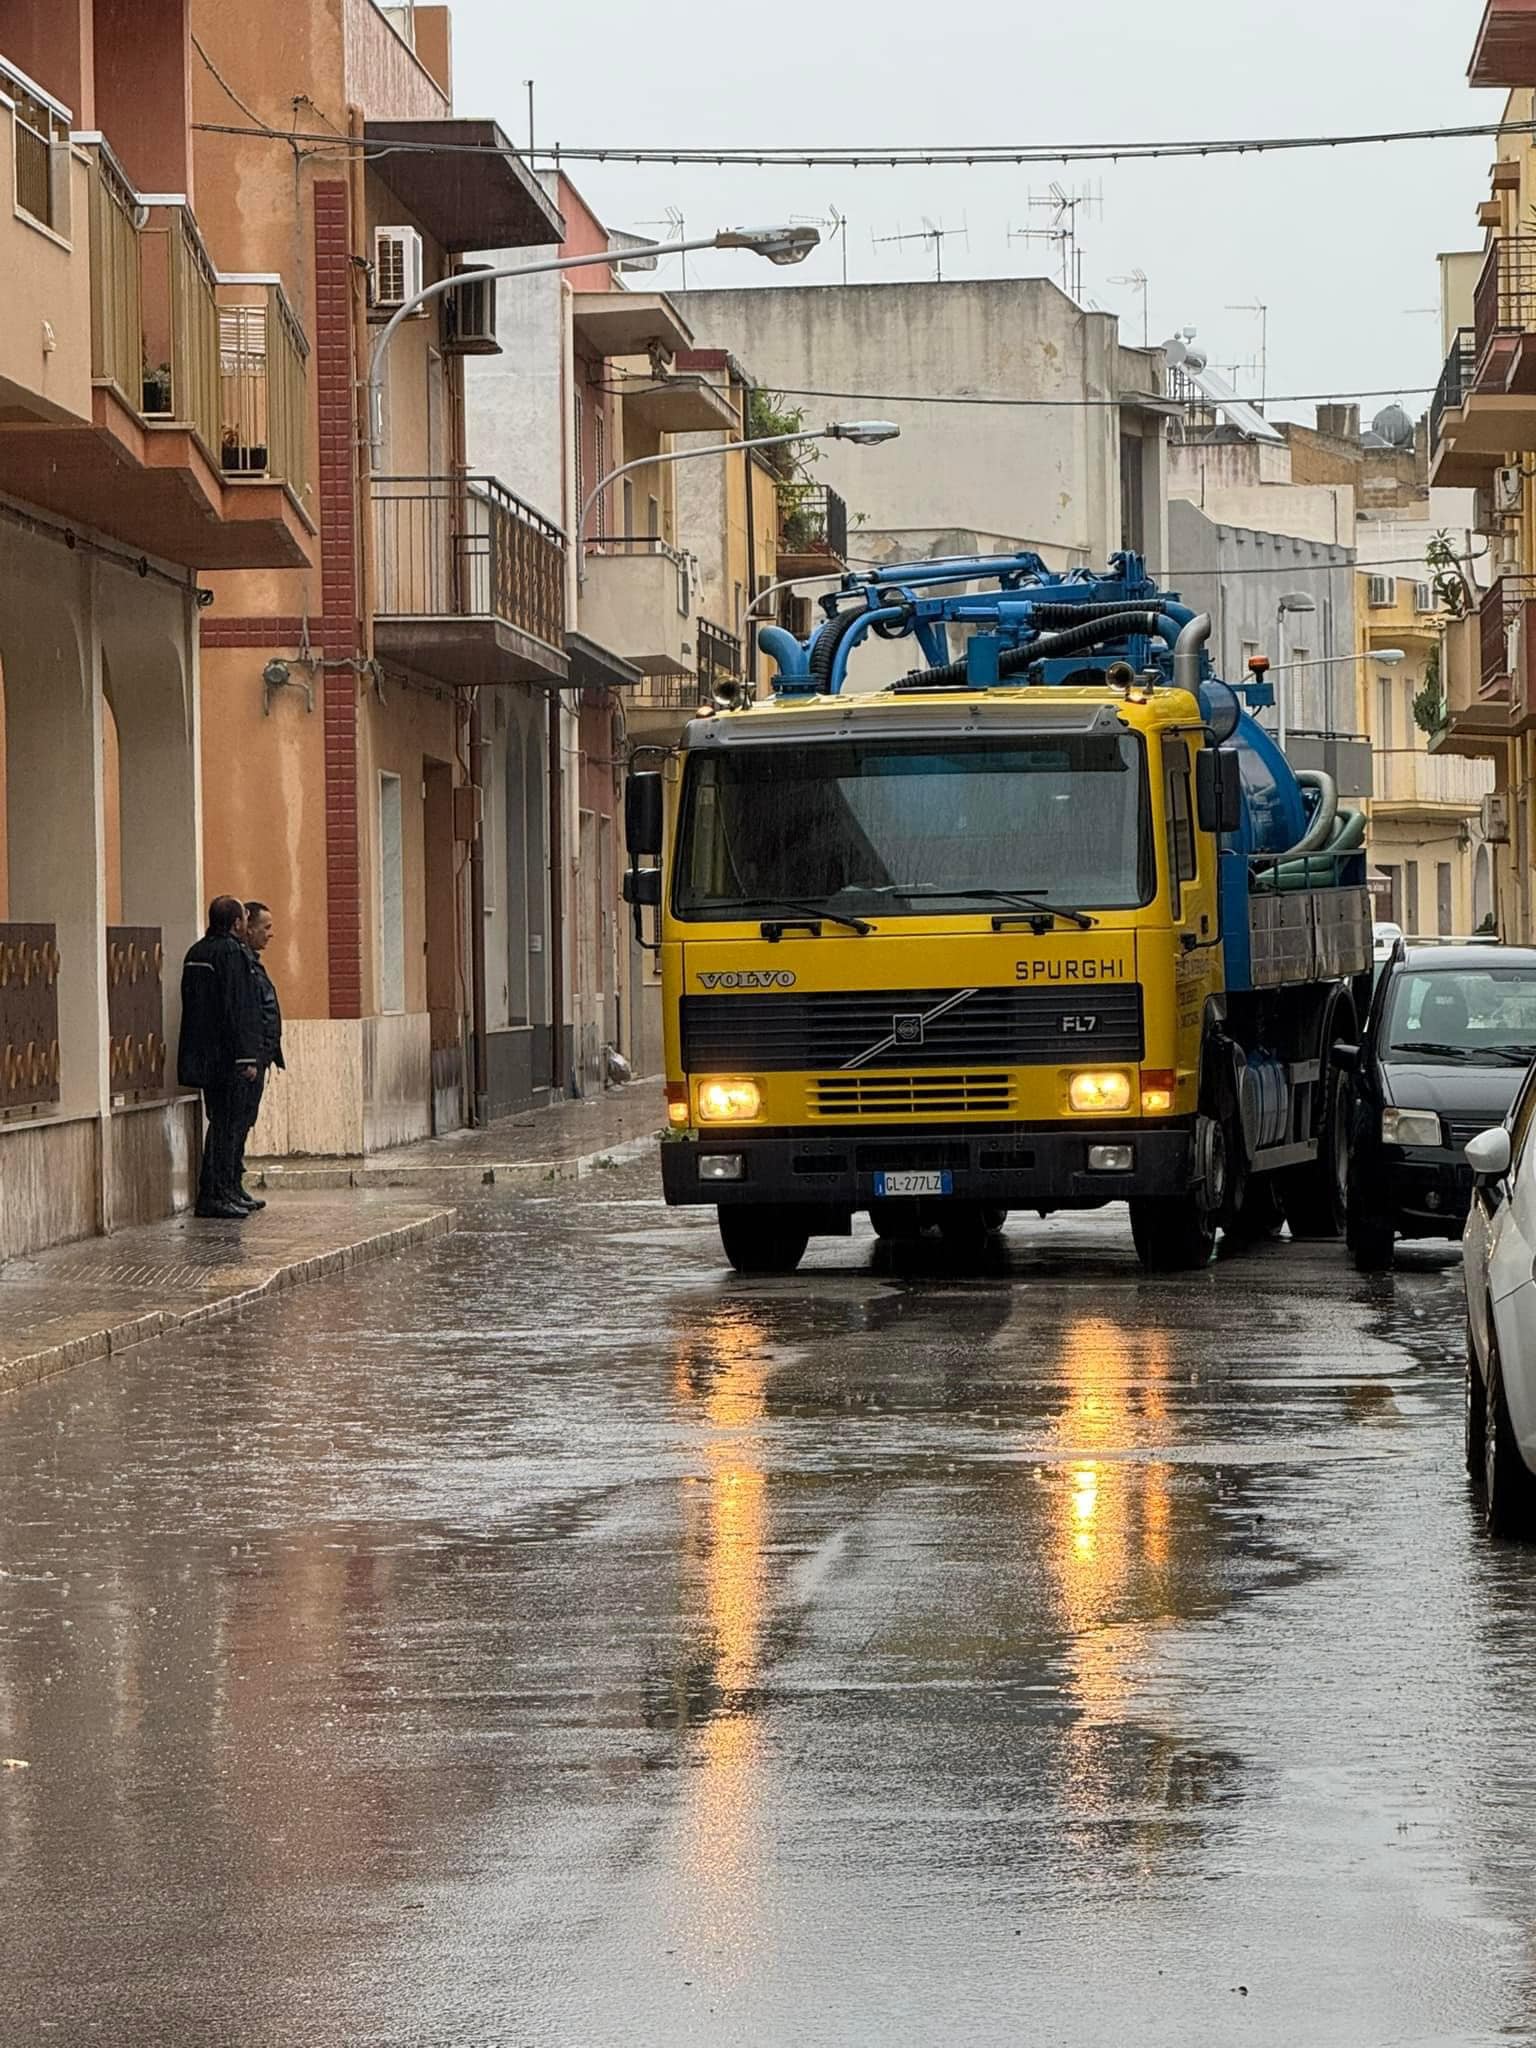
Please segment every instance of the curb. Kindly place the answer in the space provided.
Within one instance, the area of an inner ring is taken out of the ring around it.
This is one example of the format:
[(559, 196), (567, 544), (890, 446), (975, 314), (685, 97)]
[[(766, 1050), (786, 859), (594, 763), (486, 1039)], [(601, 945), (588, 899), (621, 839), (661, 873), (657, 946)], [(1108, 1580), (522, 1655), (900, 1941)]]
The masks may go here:
[(279, 1293), (403, 1252), (449, 1233), (457, 1225), (457, 1209), (446, 1208), (436, 1213), (380, 1232), (361, 1241), (277, 1267), (260, 1283), (182, 1311), (125, 1312), (121, 1321), (106, 1328), (0, 1363), (0, 1397), (36, 1384), (74, 1366), (115, 1355), (145, 1341), (186, 1330), (213, 1326), (234, 1319), (242, 1310)]
[(581, 1155), (563, 1158), (509, 1162), (449, 1160), (442, 1164), (381, 1167), (367, 1165), (306, 1166), (276, 1163), (255, 1168), (258, 1184), (264, 1188), (318, 1190), (422, 1188), (450, 1193), (467, 1193), (486, 1186), (530, 1193), (552, 1184), (577, 1181), (647, 1156), (660, 1144), (659, 1130)]

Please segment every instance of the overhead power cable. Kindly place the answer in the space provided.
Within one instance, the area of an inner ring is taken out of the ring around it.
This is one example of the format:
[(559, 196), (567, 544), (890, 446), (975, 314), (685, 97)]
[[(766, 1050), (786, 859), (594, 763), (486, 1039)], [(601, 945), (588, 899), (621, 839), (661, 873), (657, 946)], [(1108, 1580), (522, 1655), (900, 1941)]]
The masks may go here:
[[(979, 406), (1021, 409), (1064, 409), (1125, 408), (1147, 398), (1172, 407), (1182, 402), (1166, 394), (1140, 391), (1093, 397), (1033, 397), (986, 394), (897, 393), (787, 386), (765, 379), (756, 387), (786, 398), (813, 398), (901, 405)], [(1252, 404), (1348, 403), (1363, 400), (1411, 398), (1431, 394), (1436, 387), (1402, 385), (1378, 390), (1314, 392), (1299, 394), (1268, 394), (1263, 400), (1222, 400), (1221, 404), (1247, 403)], [(625, 385), (605, 383), (601, 388), (612, 395), (624, 395)], [(731, 386), (712, 384), (704, 387), (728, 396)]]
[[(1479, 139), (1536, 134), (1536, 121), (1491, 121), (1459, 125), (1318, 135), (1225, 137), (1162, 141), (1107, 141), (1049, 144), (898, 145), (891, 147), (732, 147), (544, 145), (534, 154), (553, 163), (580, 162), (771, 168), (826, 168), (979, 167), (1197, 159)], [(370, 158), (398, 154), (527, 156), (527, 152), (485, 144), (396, 139), (387, 142), (338, 137), (334, 132), (310, 133), (204, 122), (193, 124), (200, 131), (356, 149)]]

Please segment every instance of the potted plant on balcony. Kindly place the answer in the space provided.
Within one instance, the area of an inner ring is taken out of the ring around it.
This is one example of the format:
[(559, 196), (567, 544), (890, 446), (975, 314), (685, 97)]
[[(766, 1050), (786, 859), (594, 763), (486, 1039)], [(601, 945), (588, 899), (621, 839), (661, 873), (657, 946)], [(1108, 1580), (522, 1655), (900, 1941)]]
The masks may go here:
[(142, 380), (142, 412), (146, 415), (169, 415), (172, 411), (172, 374), (170, 362), (164, 361), (151, 368), (146, 354), (143, 359)]
[(265, 475), (268, 465), (268, 452), (265, 445), (243, 441), (237, 427), (225, 427), (221, 443), (221, 467), (227, 473)]

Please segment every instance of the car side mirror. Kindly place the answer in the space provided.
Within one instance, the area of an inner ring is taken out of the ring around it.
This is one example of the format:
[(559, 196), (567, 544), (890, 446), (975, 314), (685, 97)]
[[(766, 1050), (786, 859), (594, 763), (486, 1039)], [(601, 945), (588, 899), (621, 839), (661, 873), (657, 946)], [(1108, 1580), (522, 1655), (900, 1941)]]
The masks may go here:
[(1511, 1170), (1512, 1150), (1509, 1131), (1501, 1126), (1482, 1132), (1465, 1147), (1465, 1155), (1478, 1183), (1495, 1183), (1504, 1180)]
[(1196, 757), (1196, 811), (1200, 828), (1209, 833), (1226, 835), (1238, 830), (1242, 820), (1242, 789), (1238, 754), (1234, 748), (1206, 747)]

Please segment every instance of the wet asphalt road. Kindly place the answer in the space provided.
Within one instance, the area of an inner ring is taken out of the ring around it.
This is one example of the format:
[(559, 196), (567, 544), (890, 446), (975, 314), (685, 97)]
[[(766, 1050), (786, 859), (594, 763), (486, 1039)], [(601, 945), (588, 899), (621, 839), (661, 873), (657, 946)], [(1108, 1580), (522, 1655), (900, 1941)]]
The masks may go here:
[(1358, 1280), (1335, 1249), (1278, 1244), (1181, 1281), (1139, 1276), (1122, 1216), (1015, 1222), (989, 1271), (890, 1260), (868, 1235), (818, 1244), (797, 1279), (746, 1283), (722, 1269), (710, 1216), (666, 1213), (646, 1163), (537, 1201), (504, 1199), (431, 1251), (55, 1380), (0, 1405), (0, 1751), (32, 1766), (0, 1774), (0, 2042), (213, 2048), (744, 2043), (1505, 2043), (1536, 2038), (1536, 1556), (1486, 1543), (1460, 1470), (1459, 1275), (1427, 1249), (1391, 1278)]

